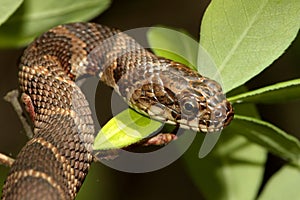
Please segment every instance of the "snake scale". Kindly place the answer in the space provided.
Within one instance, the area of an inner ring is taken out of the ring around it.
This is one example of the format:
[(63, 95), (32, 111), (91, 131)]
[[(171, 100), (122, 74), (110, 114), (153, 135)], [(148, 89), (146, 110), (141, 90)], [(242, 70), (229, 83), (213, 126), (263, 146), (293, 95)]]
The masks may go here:
[(163, 58), (158, 57), (140, 46), (134, 39), (118, 30), (92, 23), (73, 23), (55, 27), (38, 37), (25, 51), (21, 59), (19, 67), (19, 79), (22, 102), (34, 125), (34, 136), (21, 150), (13, 165), (3, 188), (2, 199), (74, 199), (80, 188), (88, 172), (90, 165), (93, 160), (92, 149), (95, 131), (88, 102), (79, 87), (75, 85), (75, 80), (86, 75), (96, 76), (109, 86), (113, 87), (130, 106), (138, 111), (154, 118), (202, 132), (209, 132), (220, 131), (229, 124), (233, 117), (233, 111), (232, 107), (225, 97), (219, 84), (214, 81), (200, 75), (182, 64)]

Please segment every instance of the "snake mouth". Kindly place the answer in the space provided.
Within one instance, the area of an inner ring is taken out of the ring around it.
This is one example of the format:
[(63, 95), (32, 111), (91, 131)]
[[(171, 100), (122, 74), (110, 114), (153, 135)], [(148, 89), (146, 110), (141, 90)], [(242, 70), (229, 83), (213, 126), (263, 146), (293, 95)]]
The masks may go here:
[(214, 121), (208, 120), (210, 121), (206, 121), (205, 124), (199, 124), (199, 125), (201, 132), (209, 133), (218, 132), (222, 131), (224, 127), (224, 123), (222, 123), (218, 121)]
[(194, 131), (199, 132), (205, 133), (218, 132), (222, 131), (225, 127), (229, 125), (233, 118), (234, 114), (233, 109), (230, 103), (226, 104), (226, 108), (212, 110), (209, 112), (202, 113), (198, 112), (197, 116), (190, 117), (192, 116), (187, 116), (181, 113), (176, 110), (168, 108), (160, 104), (156, 104), (151, 106), (148, 110), (147, 114), (152, 118), (156, 120), (164, 122), (168, 124), (175, 125), (179, 125), (181, 128)]
[(234, 115), (234, 113), (232, 105), (227, 101), (223, 103), (223, 105), (210, 110), (211, 111), (201, 113), (200, 111), (197, 116), (193, 118), (185, 117), (185, 116), (181, 114), (181, 119), (177, 120), (177, 123), (179, 123), (181, 127), (195, 131), (205, 133), (219, 132), (223, 130), (224, 128), (228, 126), (233, 119)]

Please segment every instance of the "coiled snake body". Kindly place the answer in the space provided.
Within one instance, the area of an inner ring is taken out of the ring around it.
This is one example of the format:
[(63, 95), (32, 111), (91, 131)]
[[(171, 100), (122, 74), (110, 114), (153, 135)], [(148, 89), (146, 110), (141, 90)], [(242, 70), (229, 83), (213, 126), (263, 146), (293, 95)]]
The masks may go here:
[(204, 132), (220, 131), (229, 124), (233, 116), (233, 110), (223, 94), (220, 85), (214, 81), (202, 76), (181, 64), (170, 60), (158, 57), (144, 49), (130, 37), (118, 30), (91, 23), (74, 23), (55, 27), (36, 39), (25, 51), (20, 63), (19, 80), (22, 99), (34, 125), (34, 136), (21, 151), (13, 165), (3, 188), (3, 199), (74, 199), (82, 184), (93, 159), (92, 152), (92, 147), (95, 131), (88, 103), (80, 89), (75, 84), (74, 80), (86, 74), (97, 76), (105, 83), (115, 89), (131, 107), (156, 119), (179, 124), (186, 127)]

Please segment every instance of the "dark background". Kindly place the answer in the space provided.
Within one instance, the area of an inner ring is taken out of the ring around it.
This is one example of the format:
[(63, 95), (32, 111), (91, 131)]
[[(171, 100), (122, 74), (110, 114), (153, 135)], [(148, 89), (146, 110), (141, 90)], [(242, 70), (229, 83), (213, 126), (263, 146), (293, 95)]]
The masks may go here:
[[(189, 176), (185, 173), (183, 165), (179, 159), (171, 165), (161, 170), (155, 172), (143, 174), (130, 174), (116, 171), (108, 168), (100, 164), (94, 164), (93, 169), (88, 176), (88, 180), (80, 194), (85, 193), (91, 196), (82, 196), (82, 199), (159, 199), (201, 199), (201, 194)], [(109, 9), (93, 21), (114, 27), (124, 30), (141, 27), (147, 27), (159, 24), (178, 28), (185, 29), (198, 40), (201, 19), (209, 1), (153, 0), (115, 0)], [(10, 155), (15, 157), (27, 140), (19, 120), (16, 115), (10, 104), (1, 99), (7, 92), (18, 87), (17, 78), (17, 62), (23, 50), (23, 49), (0, 50), (0, 119), (0, 152)], [(277, 60), (268, 68), (259, 75), (251, 80), (247, 85), (250, 89), (253, 89), (278, 82), (300, 77), (300, 39), (299, 36), (287, 50), (286, 53)], [(269, 105), (258, 105), (259, 111), (264, 120), (269, 121), (290, 133), (300, 136), (299, 120), (300, 101), (295, 101), (281, 104)], [(101, 90), (101, 100), (100, 104), (106, 105), (104, 110), (100, 110), (106, 118), (109, 118), (110, 89), (105, 88)], [(4, 181), (8, 168), (0, 167), (0, 182)], [(269, 161), (270, 166), (278, 166), (278, 160), (272, 157)], [(226, 40), (226, 34), (223, 39)]]

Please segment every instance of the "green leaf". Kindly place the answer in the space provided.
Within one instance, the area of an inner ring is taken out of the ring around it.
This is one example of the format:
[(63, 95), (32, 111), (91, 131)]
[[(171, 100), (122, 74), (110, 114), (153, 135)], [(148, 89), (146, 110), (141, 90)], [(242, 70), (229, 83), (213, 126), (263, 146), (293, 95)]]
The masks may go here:
[(186, 167), (191, 175), (191, 177), (199, 188), (204, 196), (206, 200), (253, 200), (257, 194), (262, 181), (264, 170), (264, 165), (266, 158), (266, 152), (262, 147), (250, 142), (242, 136), (237, 135), (229, 129), (225, 129), (222, 134), (216, 146), (209, 155), (202, 159), (197, 158), (200, 144), (199, 139), (200, 135), (198, 134), (193, 144), (190, 148), (184, 155), (186, 163)]
[(222, 80), (219, 76), (219, 74), (215, 64), (208, 53), (203, 48), (199, 47), (199, 43), (197, 42), (183, 30), (175, 30), (170, 28), (164, 27), (152, 27), (147, 33), (148, 43), (149, 41), (150, 46), (156, 55), (164, 57), (184, 64), (194, 70), (198, 71), (201, 75), (212, 78), (220, 83)]
[(196, 41), (183, 30), (176, 30), (165, 27), (151, 27), (147, 33), (147, 38), (149, 42), (150, 46), (156, 55), (160, 56), (179, 62), (188, 66), (196, 70), (197, 57), (198, 47), (198, 42)]
[(228, 98), (229, 101), (233, 103), (280, 103), (285, 102), (291, 100), (300, 99), (300, 79), (294, 79), (296, 80), (292, 80), (275, 84), (270, 86), (265, 87), (252, 91), (244, 93)]
[(224, 90), (227, 92), (243, 84), (262, 71), (283, 53), (285, 49), (289, 46), (296, 36), (299, 30), (300, 24), (300, 0), (251, 0), (253, 1), (245, 0), (236, 1), (234, 0), (213, 0), (205, 12), (201, 27), (200, 42), (203, 47), (207, 50), (214, 60), (220, 72), (224, 85)]
[(257, 143), (271, 152), (283, 158), (294, 161), (298, 161), (300, 156), (300, 144), (299, 140), (273, 125), (269, 123), (255, 118), (239, 115), (236, 114), (234, 119), (231, 123), (230, 127), (229, 127), (231, 131), (237, 134), (243, 135), (245, 137), (250, 141)]
[(12, 16), (1, 26), (0, 31), (0, 47), (15, 47), (25, 45), (30, 42), (38, 35), (52, 27), (56, 25), (66, 23), (80, 21), (85, 21), (90, 19), (98, 15), (108, 7), (110, 3), (110, 0), (88, 0), (84, 1), (78, 0), (66, 0), (62, 1), (52, 0), (43, 1), (37, 0), (26, 0)]
[(103, 150), (121, 148), (128, 146), (137, 142), (153, 133), (162, 127), (162, 123), (151, 119), (144, 116), (131, 109), (126, 109), (113, 118), (107, 123), (105, 125), (100, 131), (95, 139), (94, 144), (94, 150)]
[[(235, 134), (239, 134), (245, 137), (250, 141), (259, 145), (260, 145), (267, 150), (283, 158), (291, 160), (297, 162), (300, 155), (300, 143), (298, 139), (291, 135), (287, 133), (270, 123), (260, 120), (257, 112), (252, 112), (256, 110), (252, 110), (250, 106), (254, 104), (251, 103), (247, 104), (234, 104), (235, 114), (234, 119), (230, 125), (227, 129)], [(235, 93), (235, 90), (231, 91)]]
[(21, 4), (24, 1), (22, 0), (1, 0), (0, 3), (0, 14), (1, 12), (0, 19), (0, 25), (2, 25), (16, 10)]
[(300, 172), (299, 168), (293, 167), (295, 166), (286, 165), (283, 167), (277, 172), (271, 178), (267, 183), (264, 189), (258, 199), (259, 200), (281, 200), (285, 199), (294, 200), (298, 200), (300, 196), (300, 192), (299, 188), (300, 182)]

